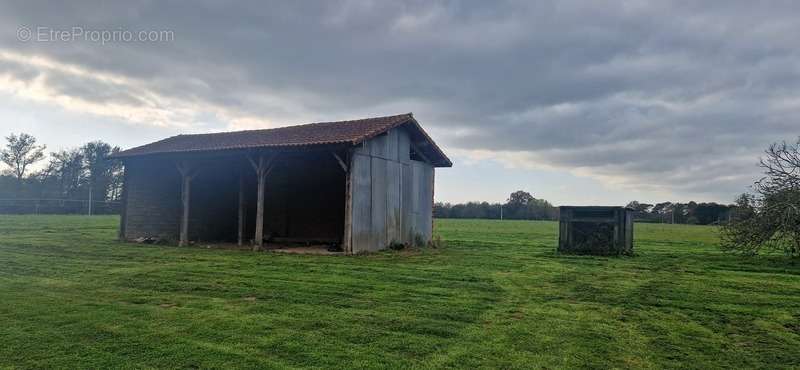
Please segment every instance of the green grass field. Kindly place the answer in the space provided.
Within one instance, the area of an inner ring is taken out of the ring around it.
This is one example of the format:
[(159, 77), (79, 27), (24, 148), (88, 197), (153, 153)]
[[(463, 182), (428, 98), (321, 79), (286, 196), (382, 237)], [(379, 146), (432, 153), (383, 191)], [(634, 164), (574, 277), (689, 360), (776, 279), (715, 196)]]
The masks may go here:
[(363, 256), (311, 256), (210, 249), (125, 244), (116, 242), (116, 217), (46, 216), (0, 216), (0, 368), (158, 368), (579, 368), (800, 368), (800, 264), (780, 256), (745, 258), (723, 254), (717, 248), (716, 229), (710, 227), (636, 224), (636, 257), (618, 258), (556, 256), (556, 223), (548, 222), (437, 220), (436, 231), (447, 242), (444, 248), (412, 252), (388, 252)]

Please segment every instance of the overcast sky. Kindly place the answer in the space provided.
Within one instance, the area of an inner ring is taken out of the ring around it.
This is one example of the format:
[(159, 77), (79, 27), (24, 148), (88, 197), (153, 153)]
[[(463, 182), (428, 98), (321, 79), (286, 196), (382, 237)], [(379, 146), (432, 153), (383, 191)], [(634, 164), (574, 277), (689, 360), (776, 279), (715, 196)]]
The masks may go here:
[(127, 148), (176, 134), (256, 128), (411, 112), (454, 161), (454, 168), (437, 170), (437, 201), (504, 200), (510, 192), (521, 188), (557, 204), (624, 204), (633, 199), (644, 201), (689, 200), (730, 202), (760, 175), (755, 165), (762, 150), (773, 141), (795, 140), (800, 133), (800, 1), (668, 1), (560, 1), (554, 2), (512, 1), (332, 1), (238, 2), (237, 7), (216, 1), (161, 2), (157, 1), (87, 2), (2, 1), (0, 8), (0, 135), (28, 131), (54, 151), (99, 139)]

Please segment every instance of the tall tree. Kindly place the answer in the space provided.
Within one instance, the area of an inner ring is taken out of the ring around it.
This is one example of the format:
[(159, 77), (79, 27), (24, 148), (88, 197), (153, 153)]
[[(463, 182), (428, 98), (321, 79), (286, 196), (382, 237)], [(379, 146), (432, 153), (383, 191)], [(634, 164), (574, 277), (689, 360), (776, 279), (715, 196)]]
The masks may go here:
[(515, 205), (524, 206), (526, 205), (535, 199), (529, 192), (519, 190), (510, 194), (510, 195), (507, 201), (509, 205)]
[(84, 160), (83, 151), (79, 149), (73, 149), (71, 150), (62, 150), (58, 152), (54, 152), (50, 154), (50, 162), (48, 167), (52, 168), (51, 172), (56, 181), (58, 190), (58, 196), (66, 198), (77, 198), (80, 186), (86, 182), (86, 171), (84, 165)]
[(113, 182), (113, 176), (115, 168), (114, 163), (108, 156), (118, 149), (113, 147), (107, 143), (100, 141), (94, 141), (86, 144), (81, 148), (83, 155), (85, 167), (88, 173), (89, 196), (95, 200), (107, 200), (111, 194), (110, 193), (111, 186)]
[[(122, 162), (118, 160), (112, 160), (111, 163), (110, 173), (109, 194), (108, 199), (113, 201), (117, 201), (121, 200), (124, 178), (124, 168)], [(116, 146), (112, 148), (112, 155), (118, 153), (120, 150), (120, 148)]]
[(0, 151), (0, 160), (11, 168), (12, 175), (21, 183), (30, 166), (44, 158), (45, 145), (36, 145), (37, 139), (31, 135), (24, 133), (18, 135), (12, 134), (6, 137), (6, 148)]
[(627, 208), (633, 209), (636, 212), (644, 214), (650, 212), (650, 211), (653, 206), (652, 204), (645, 203), (641, 203), (637, 201), (631, 201), (626, 205), (626, 209)]
[(761, 159), (760, 164), (764, 171), (765, 176), (754, 184), (755, 194), (742, 196), (737, 199), (737, 205), (729, 223), (723, 227), (722, 245), (725, 250), (747, 254), (757, 254), (762, 248), (780, 250), (791, 256), (800, 257), (800, 138), (797, 143), (790, 145), (784, 142), (772, 144), (765, 152), (766, 156)]

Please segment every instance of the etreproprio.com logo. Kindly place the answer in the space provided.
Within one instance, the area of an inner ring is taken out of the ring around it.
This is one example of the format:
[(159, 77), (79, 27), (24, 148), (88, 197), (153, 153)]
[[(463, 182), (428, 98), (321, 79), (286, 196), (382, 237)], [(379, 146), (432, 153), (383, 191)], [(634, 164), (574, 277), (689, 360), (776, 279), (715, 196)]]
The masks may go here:
[(103, 45), (113, 43), (125, 43), (148, 42), (156, 43), (171, 42), (175, 40), (174, 31), (170, 30), (129, 30), (121, 28), (113, 29), (89, 29), (82, 26), (74, 26), (67, 28), (58, 28), (43, 26), (31, 27), (24, 25), (18, 27), (16, 35), (19, 42), (77, 42), (75, 41), (97, 43)]

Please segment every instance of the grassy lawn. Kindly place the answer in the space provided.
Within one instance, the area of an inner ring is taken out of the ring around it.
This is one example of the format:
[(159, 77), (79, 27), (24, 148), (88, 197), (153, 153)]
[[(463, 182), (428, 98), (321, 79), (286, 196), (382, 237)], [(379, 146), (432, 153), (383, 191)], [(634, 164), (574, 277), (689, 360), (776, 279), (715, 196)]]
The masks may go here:
[(225, 250), (123, 244), (115, 241), (116, 217), (51, 216), (0, 216), (0, 367), (38, 368), (49, 367), (76, 368), (146, 367), (251, 368), (587, 368), (631, 367), (638, 368), (800, 368), (800, 264), (777, 255), (750, 259), (722, 254), (716, 247), (716, 229), (710, 227), (636, 224), (636, 258), (612, 258), (556, 256), (556, 223), (548, 222), (437, 220), (436, 230), (447, 243), (443, 249), (414, 252), (391, 252), (355, 257), (307, 256)]

